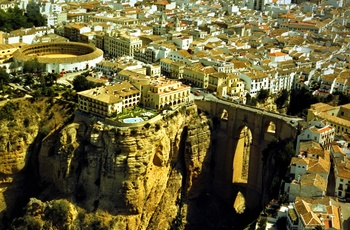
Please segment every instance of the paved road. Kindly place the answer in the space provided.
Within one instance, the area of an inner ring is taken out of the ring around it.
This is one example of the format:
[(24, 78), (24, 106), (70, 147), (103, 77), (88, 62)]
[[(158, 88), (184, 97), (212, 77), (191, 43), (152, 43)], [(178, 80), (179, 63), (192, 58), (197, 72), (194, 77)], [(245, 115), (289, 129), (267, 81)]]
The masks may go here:
[(64, 85), (73, 87), (71, 83), (74, 79), (77, 76), (83, 73), (84, 72), (88, 71), (86, 70), (82, 71), (69, 73), (64, 74), (63, 76), (58, 78), (57, 81), (57, 83), (62, 84)]

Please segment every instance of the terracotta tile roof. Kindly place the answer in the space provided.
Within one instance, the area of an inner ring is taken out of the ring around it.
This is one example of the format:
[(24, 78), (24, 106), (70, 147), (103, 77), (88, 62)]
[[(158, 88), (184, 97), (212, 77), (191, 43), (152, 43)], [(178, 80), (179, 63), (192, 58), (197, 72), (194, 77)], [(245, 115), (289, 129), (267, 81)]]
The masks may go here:
[(293, 157), (290, 164), (293, 165), (298, 165), (296, 164), (301, 165), (307, 165), (309, 164), (309, 160), (308, 158), (294, 157)]
[(159, 61), (169, 64), (173, 63), (173, 61), (171, 59), (167, 58), (163, 58)]
[(124, 82), (112, 85), (95, 88), (87, 90), (80, 92), (78, 92), (78, 95), (80, 95), (91, 98), (95, 100), (101, 101), (108, 104), (114, 103), (121, 102), (125, 96), (134, 94), (139, 93), (139, 89), (138, 91), (130, 82), (125, 81)]
[(319, 112), (322, 112), (332, 110), (334, 109), (334, 107), (330, 105), (320, 102), (320, 103), (313, 104), (311, 105), (311, 109), (315, 110)]
[(184, 49), (176, 51), (178, 53), (182, 56), (188, 58), (193, 56), (186, 50), (182, 50)]
[(336, 77), (336, 75), (334, 74), (329, 74), (321, 76), (321, 79), (326, 81), (333, 82)]
[(338, 164), (336, 165), (337, 169), (337, 172), (336, 177), (342, 178), (345, 179), (350, 180), (350, 163), (348, 162), (349, 163), (344, 163)]
[(203, 73), (208, 74), (218, 73), (217, 72), (217, 70), (214, 70), (216, 69), (210, 66), (208, 66), (202, 69)]
[(321, 158), (317, 158), (319, 159), (310, 159), (309, 164), (307, 170), (308, 173), (313, 173), (326, 174), (328, 175), (330, 171), (330, 166), (331, 166), (330, 162), (325, 160)]
[(168, 1), (164, 0), (165, 1), (160, 1), (154, 3), (157, 5), (167, 5), (170, 3)]
[(339, 153), (345, 156), (345, 153), (340, 146), (336, 145), (331, 145), (331, 148), (334, 153)]
[(316, 142), (311, 140), (312, 141), (301, 141), (300, 144), (300, 151), (303, 152), (307, 152), (311, 150), (312, 149), (314, 149), (323, 150), (323, 149), (320, 144)]
[(300, 181), (301, 187), (303, 187), (303, 189), (308, 189), (305, 187), (315, 187), (322, 191), (326, 191), (327, 185), (327, 180), (322, 177), (318, 174), (305, 174), (301, 176), (301, 180)]
[(318, 198), (310, 198), (296, 197), (294, 205), (294, 209), (298, 216), (302, 221), (305, 228), (314, 228), (319, 225), (324, 227), (326, 229), (341, 229), (341, 220), (340, 215), (339, 208), (331, 204), (336, 201), (328, 197)]
[(322, 128), (317, 130), (318, 133), (324, 133), (329, 131), (335, 128), (331, 127), (333, 126), (328, 125)]
[(229, 62), (232, 62), (234, 65), (235, 69), (247, 68), (247, 64), (244, 62), (239, 60), (233, 59)]
[(306, 225), (311, 227), (312, 226), (322, 225), (322, 223), (315, 213), (311, 212), (313, 213), (307, 213), (303, 215), (301, 215), (301, 218), (305, 224)]

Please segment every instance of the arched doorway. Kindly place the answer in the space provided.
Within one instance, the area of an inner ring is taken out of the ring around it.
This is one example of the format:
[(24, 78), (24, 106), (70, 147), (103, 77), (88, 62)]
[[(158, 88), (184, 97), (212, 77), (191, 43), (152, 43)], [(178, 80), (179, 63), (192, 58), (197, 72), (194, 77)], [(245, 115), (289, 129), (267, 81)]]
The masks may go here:
[(252, 142), (252, 134), (250, 129), (246, 126), (244, 126), (241, 130), (238, 137), (237, 144), (235, 151), (233, 162), (233, 171), (232, 182), (235, 183), (246, 183), (248, 182), (249, 162), (250, 153), (250, 149)]

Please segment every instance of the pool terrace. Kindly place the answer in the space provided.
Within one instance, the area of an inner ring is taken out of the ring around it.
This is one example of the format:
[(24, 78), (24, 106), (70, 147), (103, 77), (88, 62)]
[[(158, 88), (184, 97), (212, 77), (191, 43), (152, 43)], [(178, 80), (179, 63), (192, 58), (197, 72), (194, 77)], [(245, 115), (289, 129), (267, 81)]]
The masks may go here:
[[(117, 121), (125, 123), (135, 123), (139, 122), (146, 121), (154, 117), (160, 113), (156, 111), (151, 109), (148, 109), (136, 106), (137, 107), (135, 107), (131, 109), (124, 109), (122, 113), (115, 115), (117, 116), (111, 117), (111, 120)], [(140, 119), (138, 118), (142, 118), (142, 120)]]

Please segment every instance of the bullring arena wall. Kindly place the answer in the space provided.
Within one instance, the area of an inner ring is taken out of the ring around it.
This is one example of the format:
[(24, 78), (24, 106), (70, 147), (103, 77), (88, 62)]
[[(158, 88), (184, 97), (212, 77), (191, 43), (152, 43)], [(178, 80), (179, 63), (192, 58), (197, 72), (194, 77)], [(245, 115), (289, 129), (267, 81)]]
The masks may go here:
[(37, 59), (39, 63), (44, 64), (47, 72), (60, 72), (70, 70), (74, 70), (85, 69), (96, 66), (103, 58), (103, 51), (90, 44), (81, 43), (75, 42), (63, 42), (61, 43), (40, 43), (24, 46), (20, 49), (14, 52), (13, 56), (14, 60), (20, 63), (34, 59)]

